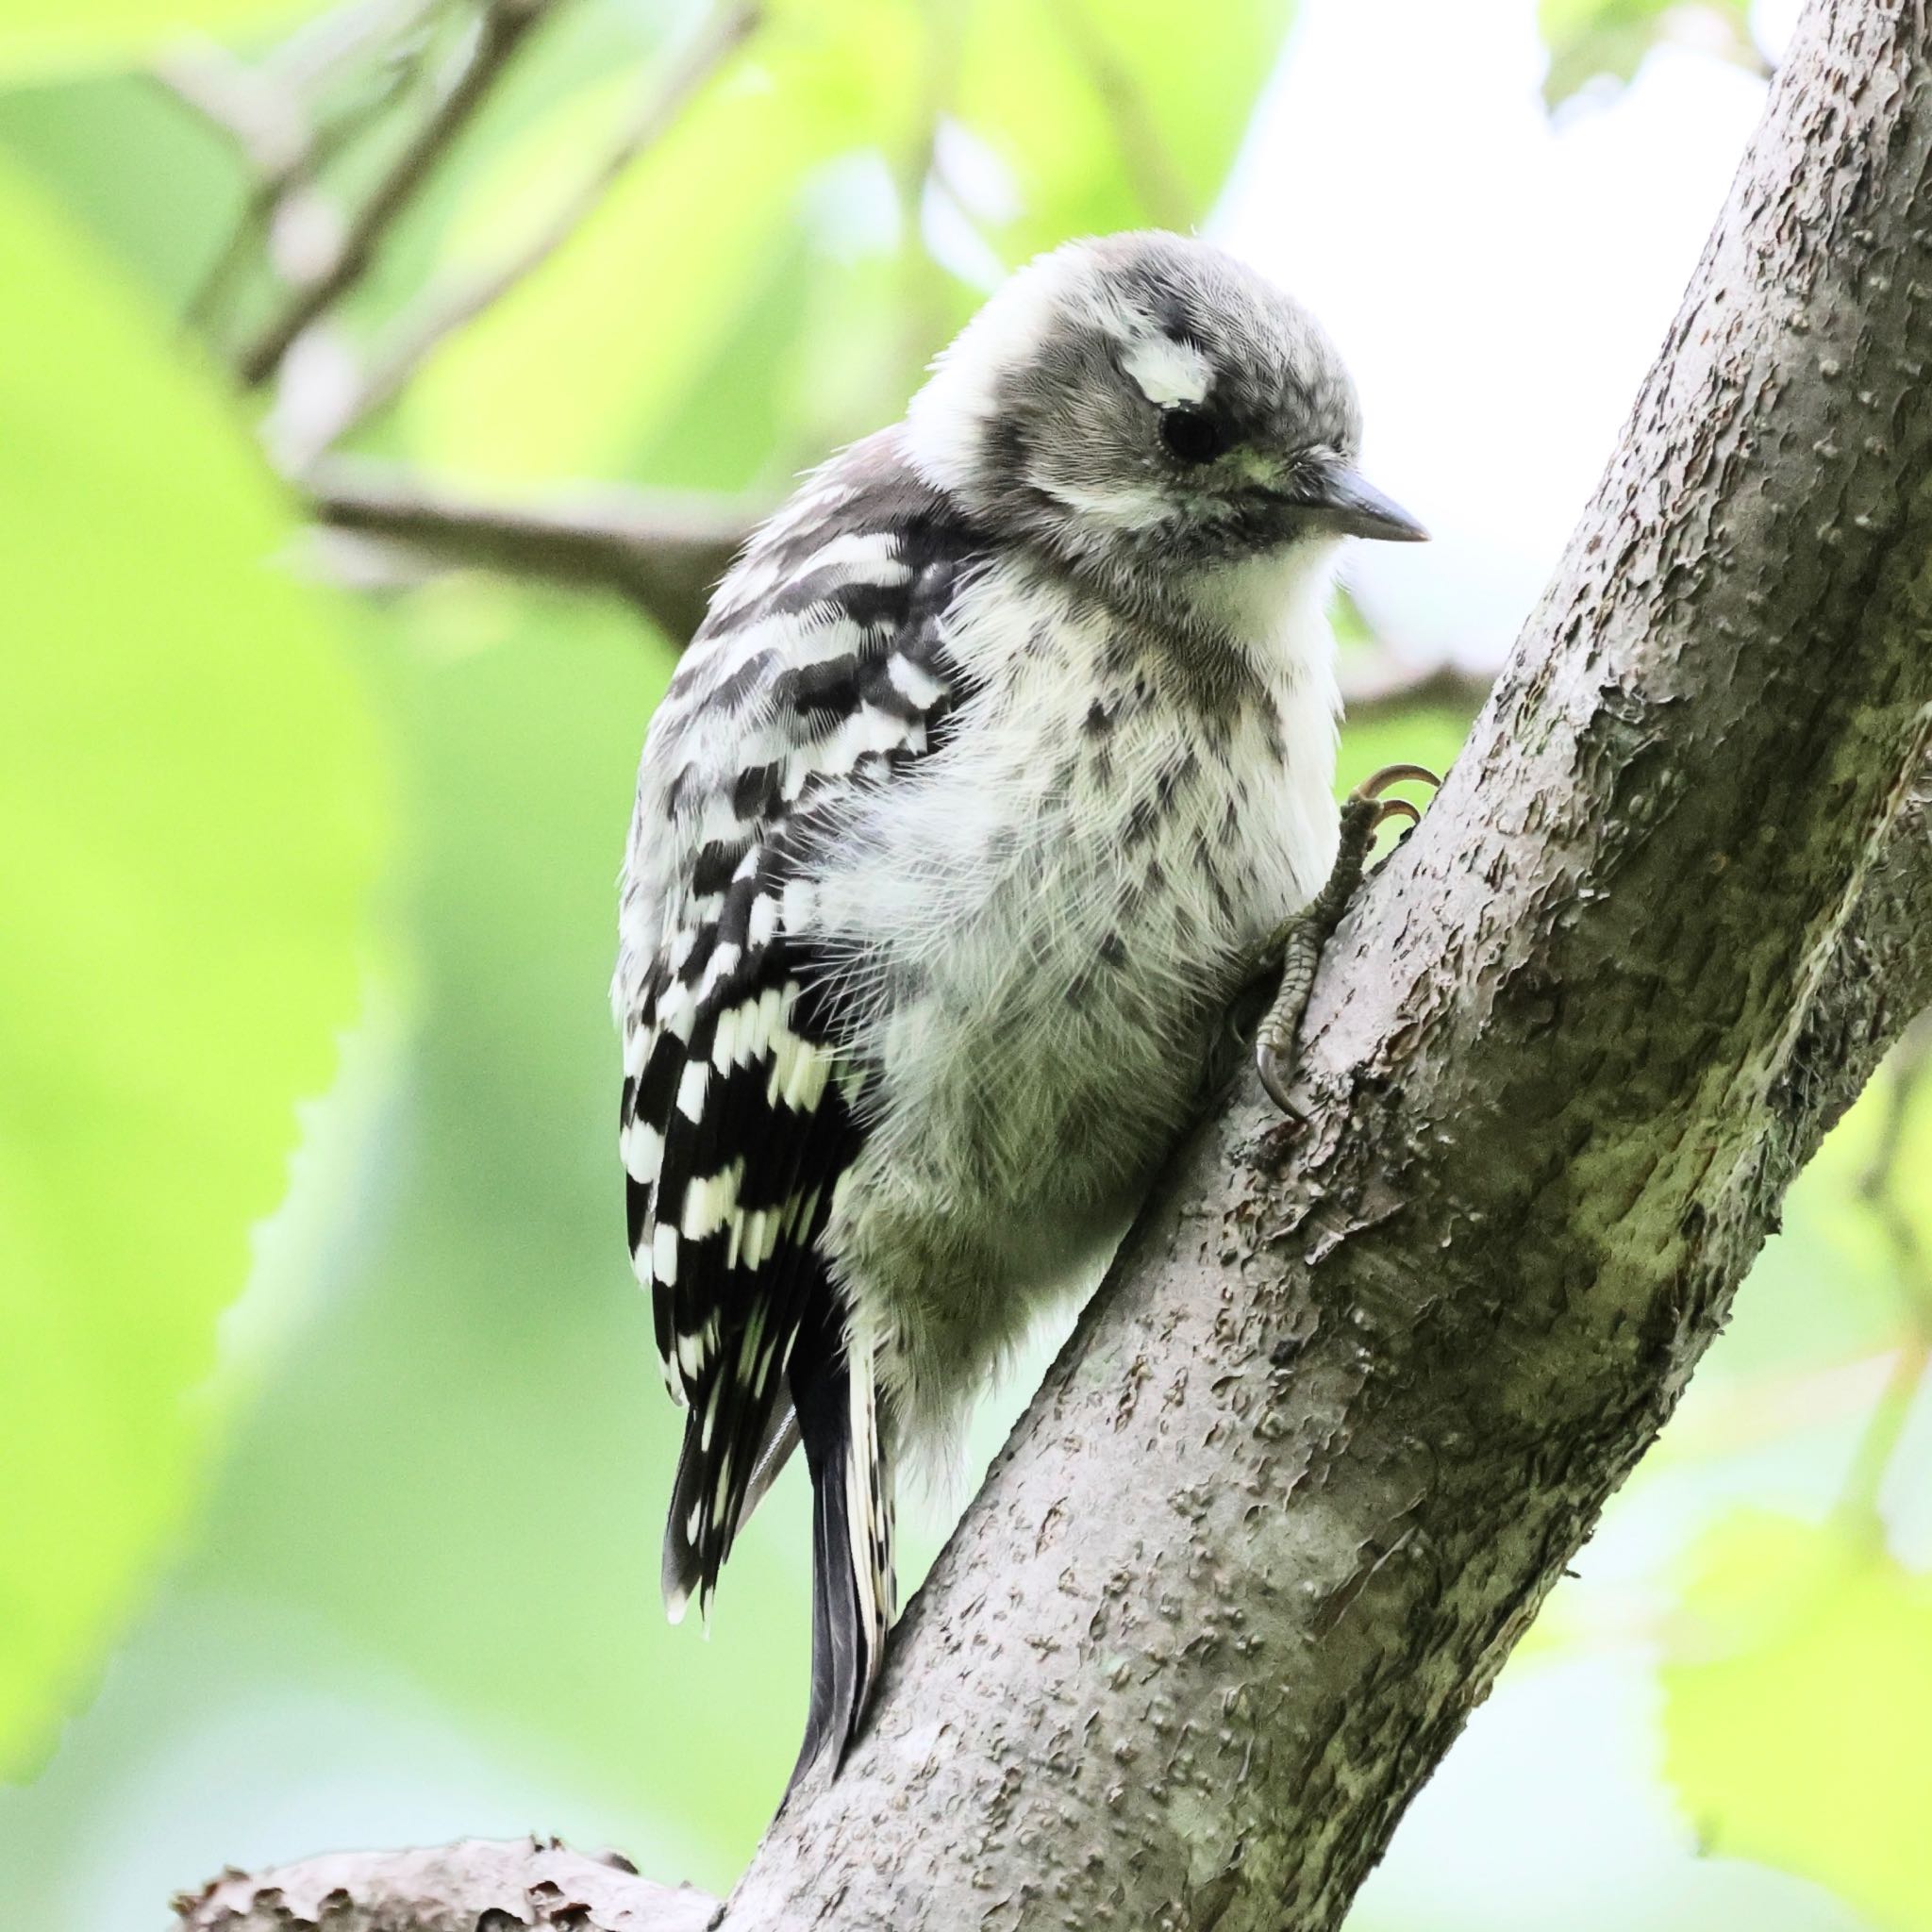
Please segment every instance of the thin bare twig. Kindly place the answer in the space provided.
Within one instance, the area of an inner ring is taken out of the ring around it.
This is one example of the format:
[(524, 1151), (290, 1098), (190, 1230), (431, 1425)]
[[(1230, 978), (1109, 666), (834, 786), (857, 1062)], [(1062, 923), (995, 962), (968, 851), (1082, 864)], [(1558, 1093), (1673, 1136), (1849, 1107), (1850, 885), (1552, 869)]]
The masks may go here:
[(440, 0), (358, 0), (357, 4), (307, 25), (287, 46), (327, 31), (327, 44), (300, 66), (284, 60), (285, 46), (255, 66), (242, 61), (217, 43), (201, 37), (187, 37), (161, 52), (148, 77), (234, 146), (250, 177), (242, 212), (184, 308), (183, 318), (192, 327), (212, 329), (214, 312), (275, 217), (298, 191), (414, 83), (428, 45), (422, 36), (410, 58), (396, 60), (375, 93), (325, 125), (312, 108), (312, 91), (321, 78), (386, 32), (394, 43), (414, 31)]
[(404, 316), (373, 357), (364, 380), (328, 423), (313, 430), (308, 449), (294, 453), (297, 460), (319, 454), (392, 401), (425, 360), (443, 344), (549, 260), (603, 202), (632, 164), (669, 131), (690, 102), (757, 26), (763, 9), (758, 0), (732, 0), (714, 14), (663, 75), (654, 75), (620, 133), (537, 232), (497, 262), (429, 293), (416, 314)]
[[(185, 41), (162, 54), (150, 77), (180, 103), (234, 143), (251, 176), (242, 209), (183, 309), (183, 321), (210, 336), (219, 333), (218, 311), (258, 244), (299, 192), (416, 82), (429, 45), (426, 33), (404, 58), (396, 58), (371, 97), (325, 124), (318, 121), (303, 90), (283, 77), (273, 61), (249, 67), (211, 42)], [(394, 37), (404, 37), (419, 26), (437, 0), (408, 0), (408, 5), (383, 8)], [(375, 10), (365, 6), (357, 10), (366, 30)]]
[(239, 358), (238, 373), (245, 387), (258, 387), (276, 373), (292, 343), (365, 273), (392, 225), (481, 107), (533, 28), (547, 13), (550, 0), (494, 0), (483, 9), (471, 47), (441, 99), (353, 216), (328, 270), (297, 288)]
[(1471, 713), (1488, 697), (1495, 674), (1467, 668), (1446, 658), (1411, 662), (1380, 646), (1371, 652), (1343, 655), (1339, 670), (1345, 711), (1354, 723), (1432, 706)]
[(409, 33), (441, 5), (442, 0), (347, 0), (345, 4), (304, 21), (263, 56), (262, 71), (293, 95), (308, 99), (371, 52)]
[[(457, 485), (429, 483), (404, 467), (365, 459), (338, 459), (320, 466), (297, 482), (320, 528), (354, 539), (358, 547), (334, 558), (332, 572), (362, 588), (393, 587), (440, 569), (475, 567), (582, 591), (611, 592), (636, 603), (675, 645), (686, 642), (704, 616), (710, 591), (759, 519), (759, 507), (727, 497), (653, 492), (613, 484), (541, 501), (479, 496)], [(1434, 705), (1473, 712), (1489, 693), (1491, 675), (1439, 659), (1412, 665), (1380, 649), (1343, 658), (1341, 683), (1349, 718), (1357, 723)]]
[[(365, 588), (420, 580), (426, 569), (475, 568), (629, 598), (678, 646), (686, 642), (703, 618), (710, 591), (759, 519), (759, 508), (729, 497), (653, 492), (613, 484), (539, 501), (477, 495), (458, 485), (429, 483), (407, 468), (367, 459), (336, 459), (300, 478), (312, 520), (325, 531), (352, 537), (361, 547), (336, 571)], [(1349, 717), (1357, 722), (1435, 704), (1473, 712), (1489, 693), (1490, 676), (1442, 660), (1411, 665), (1379, 650), (1344, 658), (1341, 682)], [(382, 545), (382, 557), (368, 557), (368, 544)]]
[(311, 137), (308, 113), (301, 99), (210, 40), (193, 35), (164, 48), (155, 60), (149, 77), (196, 115), (230, 140), (248, 167), (260, 176), (274, 177), (288, 172), (307, 150)]
[(578, 590), (610, 591), (632, 600), (675, 643), (682, 645), (700, 624), (710, 591), (756, 521), (751, 508), (726, 499), (605, 489), (537, 504), (476, 498), (386, 465), (338, 461), (321, 467), (303, 481), (312, 518), (323, 529), (404, 549), (439, 565), (487, 569)]
[(306, 103), (261, 72), (239, 60), (217, 43), (196, 37), (168, 47), (157, 59), (149, 76), (180, 104), (231, 142), (251, 176), (242, 210), (186, 303), (182, 318), (192, 328), (204, 328), (240, 273), (255, 241), (291, 183), (303, 173), (315, 138)]

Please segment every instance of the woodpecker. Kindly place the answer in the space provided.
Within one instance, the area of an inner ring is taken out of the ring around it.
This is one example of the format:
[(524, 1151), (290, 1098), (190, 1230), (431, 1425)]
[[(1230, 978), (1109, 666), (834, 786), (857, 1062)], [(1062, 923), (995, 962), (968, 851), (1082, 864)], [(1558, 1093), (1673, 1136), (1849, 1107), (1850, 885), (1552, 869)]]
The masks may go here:
[[(634, 1270), (651, 1292), (661, 1367), (687, 1417), (663, 1549), (662, 1588), (674, 1622), (695, 1594), (705, 1613), (733, 1541), (795, 1447), (804, 1447), (815, 1501), (810, 1714), (791, 1786), (822, 1760), (835, 1772), (864, 1714), (894, 1613), (894, 1474), (914, 1458), (946, 1458), (967, 1410), (1051, 1293), (1116, 1241), (1187, 1119), (1227, 1006), (1322, 894), (1339, 852), (1334, 781), (1339, 700), (1326, 602), (1342, 539), (1420, 540), (1422, 526), (1357, 473), (1360, 408), (1341, 359), (1308, 312), (1241, 261), (1201, 241), (1149, 231), (1068, 243), (1015, 274), (941, 356), (901, 421), (834, 456), (753, 538), (721, 585), (646, 733), (623, 880), (614, 1006), (624, 1042), (621, 1137)], [(1297, 1009), (1263, 1041), (1272, 1091)]]

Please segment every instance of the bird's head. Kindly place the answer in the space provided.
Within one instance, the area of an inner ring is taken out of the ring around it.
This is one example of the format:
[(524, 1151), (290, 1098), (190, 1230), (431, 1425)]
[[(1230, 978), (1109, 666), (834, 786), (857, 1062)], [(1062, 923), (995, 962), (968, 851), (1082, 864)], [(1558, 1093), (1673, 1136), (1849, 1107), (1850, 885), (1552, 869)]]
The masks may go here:
[(1035, 260), (1001, 288), (941, 356), (908, 410), (908, 453), (922, 472), (1000, 534), (1043, 546), (1074, 570), (1141, 574), (1219, 566), (1306, 548), (1327, 553), (1342, 536), (1417, 541), (1426, 534), (1413, 517), (1371, 487), (1355, 469), (1361, 418), (1354, 385), (1328, 338), (1305, 309), (1257, 274), (1213, 245), (1167, 233), (1143, 231), (1071, 243)]

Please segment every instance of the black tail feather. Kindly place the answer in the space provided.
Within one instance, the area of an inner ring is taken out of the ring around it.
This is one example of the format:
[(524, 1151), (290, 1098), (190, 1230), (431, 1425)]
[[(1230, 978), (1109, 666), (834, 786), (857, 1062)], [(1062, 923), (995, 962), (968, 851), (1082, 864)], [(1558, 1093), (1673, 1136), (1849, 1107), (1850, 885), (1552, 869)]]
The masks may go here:
[(660, 1585), (667, 1610), (674, 1622), (681, 1620), (691, 1597), (701, 1591), (704, 1579), (696, 1546), (689, 1525), (701, 1496), (702, 1468), (696, 1424), (687, 1419), (666, 1524), (660, 1566)]
[(822, 1755), (830, 1749), (835, 1771), (857, 1727), (865, 1678), (864, 1643), (854, 1580), (845, 1494), (848, 1448), (841, 1441), (824, 1457), (810, 1457), (814, 1488), (813, 1606), (810, 1702), (803, 1742), (787, 1788), (787, 1797)]
[(797, 1428), (789, 1400), (781, 1400), (773, 1406), (766, 1419), (757, 1457), (731, 1520), (709, 1541), (716, 1559), (708, 1567), (701, 1546), (707, 1540), (691, 1531), (692, 1521), (702, 1524), (705, 1485), (715, 1477), (710, 1457), (703, 1451), (701, 1420), (688, 1416), (663, 1541), (660, 1576), (663, 1597), (674, 1621), (680, 1621), (690, 1598), (695, 1595), (707, 1608), (709, 1594), (716, 1585), (718, 1569), (730, 1553), (737, 1535), (763, 1499), (798, 1442)]
[[(791, 1378), (799, 1429), (814, 1491), (813, 1622), (810, 1702), (804, 1740), (786, 1790), (786, 1800), (820, 1757), (828, 1757), (835, 1774), (859, 1727), (881, 1661), (886, 1626), (891, 1615), (890, 1499), (884, 1496), (871, 1376), (863, 1375), (857, 1399), (841, 1344), (815, 1359), (794, 1360)], [(854, 1524), (854, 1501), (864, 1510), (866, 1521)]]

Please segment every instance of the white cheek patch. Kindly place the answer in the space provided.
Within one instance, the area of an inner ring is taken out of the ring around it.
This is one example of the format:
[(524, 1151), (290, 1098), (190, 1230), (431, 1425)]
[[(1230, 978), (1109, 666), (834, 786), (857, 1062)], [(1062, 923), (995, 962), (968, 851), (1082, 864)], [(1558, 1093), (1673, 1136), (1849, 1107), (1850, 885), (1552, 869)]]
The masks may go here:
[(1129, 483), (1113, 488), (1084, 488), (1033, 473), (1029, 475), (1036, 488), (1094, 522), (1121, 530), (1138, 531), (1158, 527), (1173, 514), (1174, 505), (1159, 491)]
[(1149, 401), (1163, 407), (1202, 402), (1211, 384), (1214, 371), (1205, 355), (1192, 345), (1159, 331), (1141, 338), (1127, 347), (1121, 364)]

